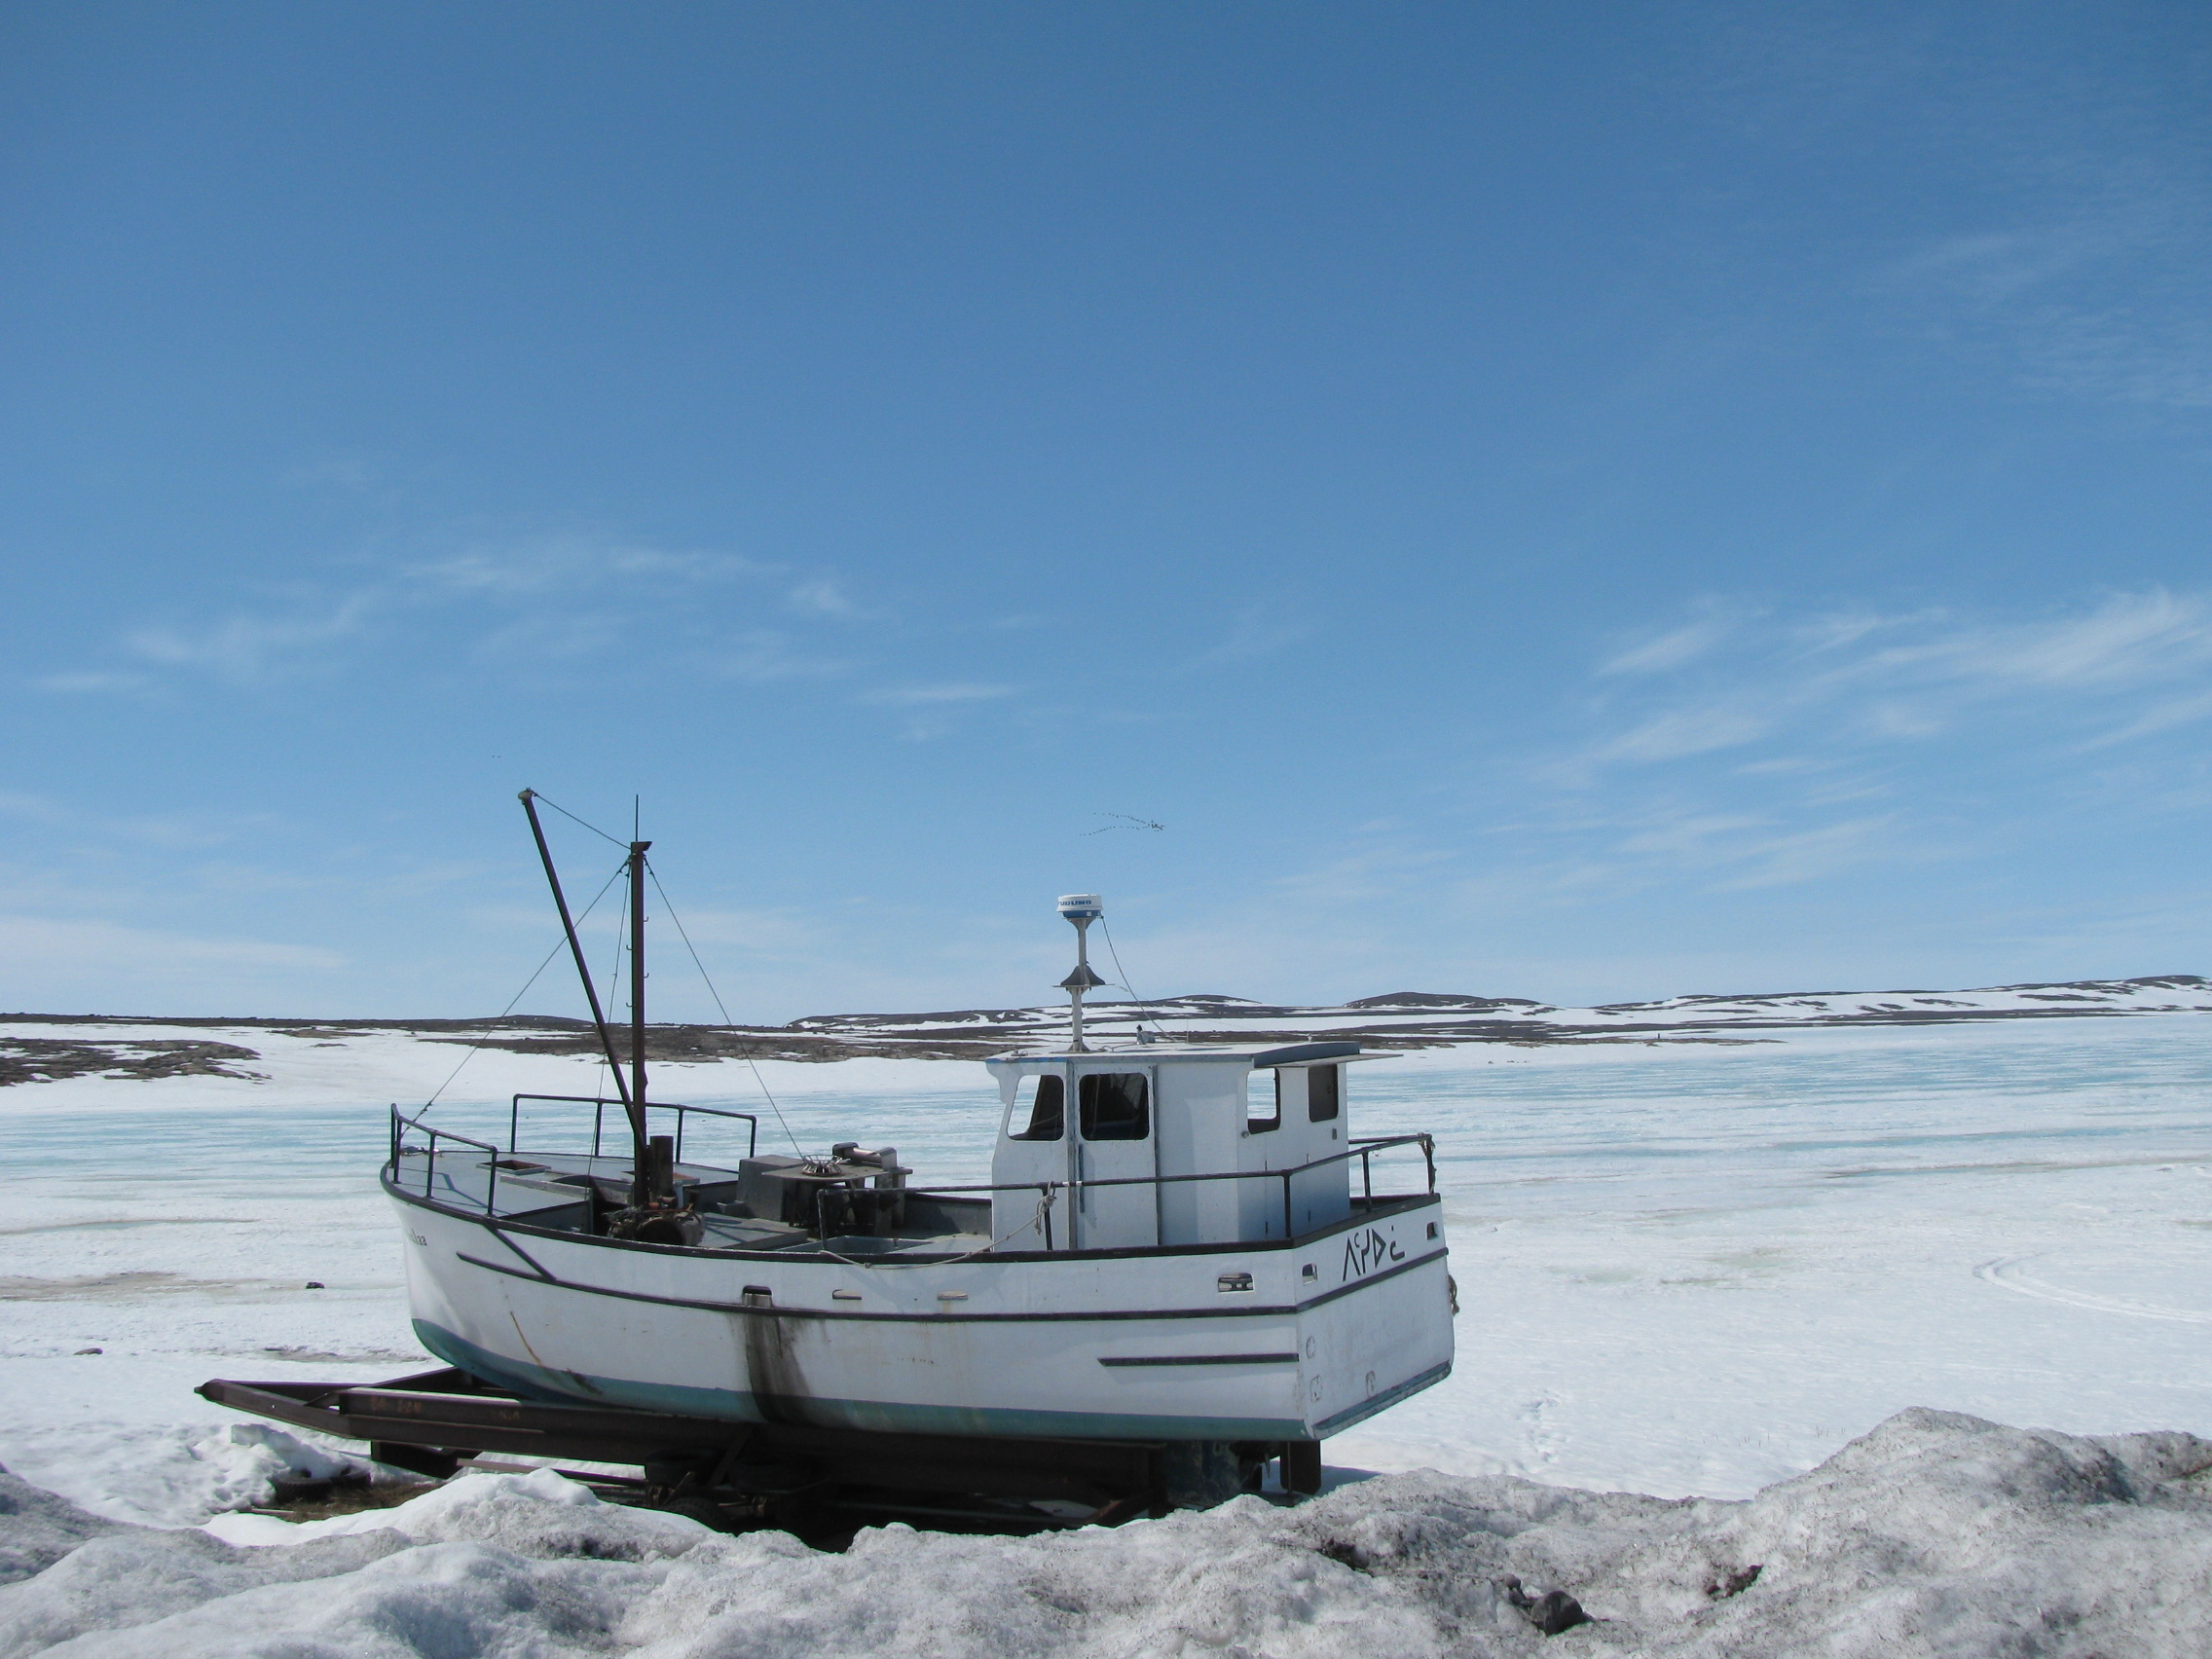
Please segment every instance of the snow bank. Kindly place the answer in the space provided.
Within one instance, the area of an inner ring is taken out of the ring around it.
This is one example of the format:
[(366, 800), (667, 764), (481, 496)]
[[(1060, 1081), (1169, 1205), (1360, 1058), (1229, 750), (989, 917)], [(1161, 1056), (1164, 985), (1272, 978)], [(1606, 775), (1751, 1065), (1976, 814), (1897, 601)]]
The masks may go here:
[(201, 1530), (228, 1542), (242, 1545), (283, 1545), (389, 1530), (424, 1543), (464, 1540), (493, 1543), (528, 1556), (599, 1555), (637, 1559), (652, 1553), (680, 1553), (702, 1539), (720, 1535), (699, 1522), (670, 1513), (608, 1505), (587, 1488), (547, 1468), (524, 1474), (467, 1473), (403, 1504), (297, 1525), (276, 1517), (236, 1513), (213, 1516)]
[(0, 1584), (9, 1584), (41, 1572), (92, 1537), (117, 1530), (120, 1524), (89, 1513), (57, 1495), (0, 1469)]
[[(200, 1656), (633, 1655), (636, 1659), (999, 1658), (1009, 1655), (1235, 1655), (1291, 1659), (1568, 1653), (1651, 1656), (2015, 1655), (2198, 1659), (2212, 1643), (2212, 1444), (2175, 1433), (2083, 1439), (1926, 1410), (1897, 1416), (1813, 1471), (1740, 1502), (1585, 1493), (1504, 1477), (1384, 1476), (1289, 1511), (1244, 1497), (1209, 1513), (1018, 1541), (875, 1529), (843, 1555), (816, 1554), (781, 1532), (726, 1538), (690, 1523), (603, 1504), (557, 1476), (471, 1477), (387, 1512), (283, 1530), (286, 1547), (240, 1547), (202, 1532), (110, 1529), (34, 1577), (0, 1589), (0, 1654)], [(1517, 1605), (1557, 1589), (1596, 1621), (1546, 1638)], [(0, 1516), (0, 1542), (19, 1549), (19, 1515)]]
[(26, 1456), (17, 1466), (64, 1487), (73, 1502), (102, 1519), (158, 1527), (191, 1526), (215, 1513), (270, 1502), (275, 1480), (287, 1474), (321, 1480), (342, 1472), (368, 1477), (375, 1467), (357, 1456), (317, 1445), (269, 1424), (254, 1422), (139, 1425), (95, 1421), (18, 1438)]

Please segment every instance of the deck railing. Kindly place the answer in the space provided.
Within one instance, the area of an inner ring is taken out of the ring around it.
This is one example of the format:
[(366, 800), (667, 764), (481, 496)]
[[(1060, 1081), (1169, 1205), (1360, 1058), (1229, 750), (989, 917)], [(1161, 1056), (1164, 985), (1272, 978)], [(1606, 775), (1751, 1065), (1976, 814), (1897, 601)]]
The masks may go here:
[[(684, 1130), (688, 1115), (696, 1115), (743, 1121), (749, 1124), (748, 1158), (756, 1155), (758, 1124), (756, 1115), (731, 1110), (662, 1101), (647, 1101), (645, 1107), (649, 1121), (653, 1112), (673, 1112), (677, 1114), (673, 1153), (675, 1161), (682, 1162)], [(512, 1096), (510, 1104), (510, 1130), (508, 1148), (510, 1155), (517, 1151), (520, 1102), (527, 1100), (594, 1105), (591, 1157), (601, 1157), (606, 1106), (626, 1106), (620, 1098), (589, 1097), (523, 1092)]]
[(420, 1153), (423, 1159), (423, 1197), (431, 1199), (439, 1141), (454, 1141), (488, 1154), (486, 1164), (489, 1177), (482, 1207), (487, 1216), (496, 1215), (496, 1196), (499, 1165), (499, 1149), (496, 1144), (485, 1142), (424, 1123), (421, 1118), (407, 1118), (395, 1104), (390, 1109), (390, 1147), (388, 1166), (395, 1186), (403, 1185), (402, 1156), (418, 1150), (403, 1143), (407, 1129), (418, 1130), (426, 1137), (426, 1143)]
[(1281, 1170), (1244, 1170), (1161, 1176), (1117, 1177), (1098, 1179), (901, 1188), (901, 1196), (907, 1198), (1013, 1192), (1037, 1192), (1041, 1199), (1042, 1231), (1047, 1251), (1053, 1248), (1051, 1221), (1052, 1203), (1062, 1190), (1074, 1197), (1094, 1188), (1142, 1186), (1153, 1187), (1219, 1181), (1276, 1180), (1281, 1182), (1285, 1241), (1295, 1236), (1295, 1178), (1316, 1169), (1359, 1158), (1362, 1168), (1362, 1201), (1371, 1209), (1374, 1203), (1372, 1155), (1399, 1146), (1418, 1145), (1423, 1154), (1426, 1194), (1436, 1193), (1433, 1136), (1425, 1131), (1350, 1143), (1346, 1150)]
[[(427, 1198), (432, 1194), (438, 1143), (447, 1140), (487, 1154), (488, 1184), (481, 1207), (487, 1215), (496, 1214), (496, 1196), (502, 1150), (498, 1145), (427, 1124), (421, 1116), (408, 1117), (395, 1104), (389, 1107), (389, 1165), (395, 1185), (405, 1186), (401, 1165), (402, 1155), (415, 1154), (424, 1158), (423, 1194)], [(525, 1099), (594, 1105), (591, 1158), (603, 1157), (604, 1108), (623, 1105), (622, 1100), (523, 1092), (511, 1096), (509, 1136), (505, 1155), (511, 1160), (518, 1150), (520, 1103)], [(693, 1114), (743, 1121), (749, 1124), (748, 1158), (756, 1150), (758, 1120), (751, 1114), (680, 1103), (647, 1102), (647, 1112), (673, 1112), (677, 1114), (674, 1160), (681, 1162), (685, 1120)], [(410, 1129), (425, 1137), (421, 1149), (405, 1144)]]
[[(1304, 1174), (1356, 1158), (1361, 1165), (1363, 1203), (1374, 1207), (1373, 1156), (1394, 1148), (1419, 1145), (1423, 1156), (1426, 1194), (1436, 1194), (1434, 1139), (1427, 1131), (1353, 1142), (1341, 1152), (1281, 1170), (1244, 1170), (1161, 1176), (1109, 1177), (1101, 1179), (839, 1190), (878, 1193), (903, 1200), (1023, 1192), (1039, 1194), (1041, 1232), (1047, 1251), (1054, 1249), (1051, 1213), (1061, 1192), (1079, 1199), (1089, 1189), (1137, 1186), (1154, 1188), (1217, 1181), (1273, 1180), (1281, 1182), (1283, 1238), (1295, 1237), (1295, 1180)], [(438, 1142), (450, 1141), (487, 1153), (488, 1184), (481, 1207), (486, 1215), (495, 1215), (500, 1150), (497, 1145), (425, 1124), (420, 1117), (409, 1118), (395, 1105), (390, 1108), (390, 1165), (394, 1186), (404, 1186), (401, 1156), (419, 1151), (404, 1144), (409, 1128), (424, 1134), (423, 1195), (431, 1198)], [(508, 1158), (516, 1155), (520, 1101), (525, 1099), (594, 1105), (593, 1159), (601, 1157), (605, 1106), (624, 1104), (619, 1099), (543, 1094), (518, 1093), (511, 1099)], [(751, 1129), (748, 1157), (757, 1145), (757, 1122), (751, 1113), (652, 1101), (647, 1110), (678, 1112), (677, 1155), (680, 1160), (683, 1116), (697, 1114), (747, 1121)], [(815, 1192), (816, 1235), (826, 1236), (828, 1188)]]

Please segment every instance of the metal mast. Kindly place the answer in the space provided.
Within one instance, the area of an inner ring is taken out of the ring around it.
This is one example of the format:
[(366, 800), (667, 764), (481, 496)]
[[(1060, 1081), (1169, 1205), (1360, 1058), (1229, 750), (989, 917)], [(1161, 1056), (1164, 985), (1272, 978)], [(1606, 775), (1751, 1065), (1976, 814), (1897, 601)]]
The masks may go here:
[(632, 1036), (630, 1099), (635, 1103), (636, 1140), (639, 1157), (634, 1167), (632, 1206), (643, 1207), (659, 1196), (650, 1169), (645, 1126), (646, 1092), (646, 1062), (645, 910), (645, 853), (651, 842), (634, 839), (629, 845)]

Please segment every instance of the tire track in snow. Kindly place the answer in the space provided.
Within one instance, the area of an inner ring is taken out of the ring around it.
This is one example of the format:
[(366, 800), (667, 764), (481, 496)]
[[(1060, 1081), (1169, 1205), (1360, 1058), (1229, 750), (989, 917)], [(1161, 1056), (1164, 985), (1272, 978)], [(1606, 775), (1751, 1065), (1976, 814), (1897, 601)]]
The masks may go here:
[(1975, 1276), (2000, 1287), (2027, 1297), (2079, 1308), (2135, 1317), (2212, 1325), (2212, 1312), (2161, 1308), (2147, 1304), (2066, 1289), (2026, 1273), (2022, 1265), (2037, 1258), (2031, 1255), (1997, 1258), (1974, 1268)]

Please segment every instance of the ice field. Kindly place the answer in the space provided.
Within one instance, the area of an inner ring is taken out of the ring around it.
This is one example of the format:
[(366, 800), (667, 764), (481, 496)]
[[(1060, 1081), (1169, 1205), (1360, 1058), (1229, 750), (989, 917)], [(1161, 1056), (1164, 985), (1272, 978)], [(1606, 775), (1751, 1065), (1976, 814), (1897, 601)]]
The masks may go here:
[[(1609, 1509), (1519, 1484), (1736, 1500), (1803, 1473), (1911, 1407), (2085, 1436), (2212, 1426), (2212, 1017), (2164, 1015), (1787, 1033), (1772, 1041), (1442, 1050), (1360, 1066), (1350, 1089), (1354, 1132), (1435, 1130), (1460, 1307), (1456, 1370), (1449, 1382), (1327, 1444), (1348, 1528), (1465, 1530), (1467, 1506), (1562, 1505), (1615, 1542), (1574, 1544), (1602, 1585), (1665, 1515), (1703, 1538), (1751, 1513), (1732, 1505)], [(8, 1146), (0, 1225), (0, 1464), (102, 1519), (180, 1528), (250, 1501), (293, 1447), (190, 1394), (208, 1376), (377, 1378), (423, 1363), (408, 1335), (394, 1226), (374, 1187), (387, 1099), (422, 1099), (458, 1051), (386, 1033), (328, 1048), (253, 1032), (269, 1080), (77, 1078), (0, 1090)], [(764, 1066), (798, 1140), (897, 1144), (920, 1181), (976, 1179), (986, 1161), (995, 1109), (980, 1067), (951, 1061)], [(2162, 1582), (2212, 1570), (2212, 1536), (2182, 1452), (2101, 1452), (1921, 1415), (1846, 1455), (1849, 1469), (1943, 1458), (1996, 1484), (1976, 1511), (2002, 1531), (2059, 1489), (2000, 1469), (2118, 1456), (2159, 1516)], [(507, 1090), (589, 1091), (588, 1068), (490, 1051), (471, 1062), (436, 1119), (465, 1132), (504, 1124)], [(868, 1546), (959, 1580), (998, 1566), (1016, 1579), (1073, 1542), (915, 1541)], [(1298, 1524), (1275, 1513), (1137, 1525), (1084, 1547), (1143, 1558), (1146, 1528), (1219, 1527), (1223, 1549), (1279, 1553)], [(1364, 1652), (1260, 1610), (1189, 1650)], [(752, 1077), (731, 1065), (659, 1068), (657, 1094), (755, 1109)], [(558, 1641), (527, 1619), (486, 1652), (694, 1651), (644, 1632)], [(1321, 1595), (1343, 1564), (1331, 1556), (1301, 1579), (1314, 1619), (1378, 1617), (1374, 1573)], [(367, 1579), (427, 1551), (474, 1549), (445, 1523), (415, 1551), (353, 1539), (326, 1570)], [(1021, 1651), (905, 1631), (909, 1652)], [(1178, 1651), (1157, 1631), (1132, 1647), (1086, 1647), (1069, 1625), (1070, 1651)], [(358, 1639), (300, 1652), (428, 1652)], [(1465, 1480), (1356, 1481), (1356, 1473), (1423, 1469)], [(84, 1652), (164, 1651), (147, 1645), (89, 1634)], [(1782, 1493), (1839, 1491), (1835, 1466)], [(523, 1492), (500, 1503), (561, 1507), (571, 1498)], [(775, 1557), (777, 1545), (721, 1542), (712, 1550)], [(2195, 1650), (2136, 1632), (2137, 1652)], [(2089, 1653), (2088, 1637), (2017, 1650)], [(8, 1635), (0, 1590), (0, 1652), (38, 1650)], [(281, 1596), (245, 1572), (240, 1597)]]

